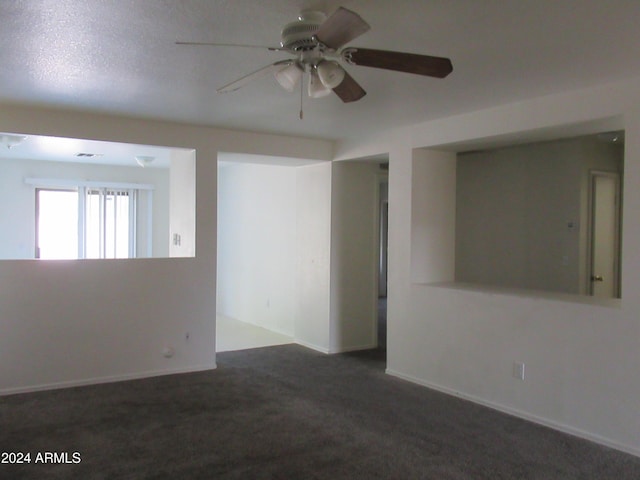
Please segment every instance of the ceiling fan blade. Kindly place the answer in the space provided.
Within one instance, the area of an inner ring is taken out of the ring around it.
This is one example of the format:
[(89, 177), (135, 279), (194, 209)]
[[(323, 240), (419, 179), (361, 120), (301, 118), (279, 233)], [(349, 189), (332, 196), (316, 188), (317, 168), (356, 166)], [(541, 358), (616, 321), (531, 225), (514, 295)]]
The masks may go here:
[(366, 95), (366, 91), (345, 71), (345, 75), (343, 80), (337, 87), (333, 88), (333, 92), (344, 102), (347, 103), (359, 100)]
[(290, 59), (276, 62), (253, 72), (246, 75), (232, 82), (221, 87), (216, 90), (219, 93), (228, 93), (239, 89), (257, 78), (270, 73), (274, 73), (281, 68), (292, 64), (296, 61)]
[(361, 48), (347, 48), (342, 51), (343, 58), (350, 64), (391, 70), (404, 72), (440, 78), (446, 77), (453, 69), (451, 61), (447, 58), (430, 56), (407, 53)]
[(273, 51), (286, 51), (286, 49), (279, 47), (270, 47), (258, 45), (236, 44), (223, 43), (209, 42), (195, 42), (179, 41), (174, 42), (176, 45), (191, 46), (204, 46), (227, 47), (232, 47), (253, 48), (266, 50)]
[(348, 42), (361, 35), (370, 29), (370, 25), (366, 22), (356, 13), (341, 6), (320, 26), (315, 35), (318, 41), (330, 48), (337, 49), (344, 45)]

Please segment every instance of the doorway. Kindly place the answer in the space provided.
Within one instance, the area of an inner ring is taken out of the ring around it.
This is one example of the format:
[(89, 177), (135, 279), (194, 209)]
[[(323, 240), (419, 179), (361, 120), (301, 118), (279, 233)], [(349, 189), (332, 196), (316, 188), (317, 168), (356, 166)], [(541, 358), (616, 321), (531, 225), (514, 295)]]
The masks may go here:
[[(387, 345), (387, 295), (388, 273), (388, 176), (386, 175), (380, 177), (379, 186), (379, 253), (378, 282), (377, 334), (378, 344), (378, 348), (386, 351)], [(388, 168), (388, 164), (381, 164), (382, 168)]]
[(589, 276), (590, 294), (595, 297), (604, 298), (620, 298), (620, 174), (612, 172), (591, 171), (590, 176), (591, 213), (590, 218), (590, 255)]
[(218, 162), (217, 249), (217, 277), (216, 352), (242, 350), (293, 342), (296, 307), (296, 194), (296, 168), (287, 165), (267, 163), (268, 157), (261, 157), (261, 164), (255, 156), (247, 155), (241, 157), (222, 154)]

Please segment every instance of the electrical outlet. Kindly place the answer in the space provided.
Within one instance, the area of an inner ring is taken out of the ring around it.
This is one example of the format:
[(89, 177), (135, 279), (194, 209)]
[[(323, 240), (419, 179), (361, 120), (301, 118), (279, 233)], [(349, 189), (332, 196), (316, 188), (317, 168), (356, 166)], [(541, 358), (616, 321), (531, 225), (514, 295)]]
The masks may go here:
[(520, 380), (524, 380), (525, 370), (525, 363), (515, 362), (513, 364), (513, 368), (512, 373), (513, 377)]

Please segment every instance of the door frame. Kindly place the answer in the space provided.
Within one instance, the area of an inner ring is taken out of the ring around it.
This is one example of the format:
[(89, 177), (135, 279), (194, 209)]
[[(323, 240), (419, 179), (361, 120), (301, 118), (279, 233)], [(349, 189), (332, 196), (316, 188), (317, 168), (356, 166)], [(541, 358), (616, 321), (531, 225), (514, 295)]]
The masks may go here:
[(597, 170), (590, 170), (589, 173), (588, 232), (587, 237), (588, 241), (587, 258), (587, 276), (588, 294), (594, 296), (594, 283), (591, 278), (595, 274), (594, 269), (594, 256), (595, 250), (594, 246), (595, 226), (595, 204), (596, 200), (595, 191), (595, 182), (597, 177), (609, 177), (615, 180), (615, 231), (614, 246), (615, 250), (614, 255), (614, 298), (621, 298), (621, 210), (622, 204), (621, 177), (620, 173), (616, 172)]

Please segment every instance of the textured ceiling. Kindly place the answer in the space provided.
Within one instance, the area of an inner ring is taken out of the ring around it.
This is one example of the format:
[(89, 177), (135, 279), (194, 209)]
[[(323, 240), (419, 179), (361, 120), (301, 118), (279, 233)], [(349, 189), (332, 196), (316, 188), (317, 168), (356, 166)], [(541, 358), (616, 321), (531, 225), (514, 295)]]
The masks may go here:
[[(0, 2), (0, 101), (86, 110), (207, 125), (326, 138), (337, 138), (374, 134), (380, 130), (548, 94), (640, 76), (640, 0), (365, 0), (341, 1), (263, 0), (4, 0)], [(303, 8), (318, 8), (330, 14), (339, 4), (358, 12), (373, 28), (350, 45), (450, 57), (455, 68), (452, 74), (443, 80), (354, 66), (347, 68), (368, 93), (361, 101), (345, 105), (335, 96), (319, 99), (304, 98), (304, 120), (298, 120), (299, 94), (284, 92), (268, 75), (234, 93), (216, 94), (215, 89), (245, 74), (288, 56), (284, 53), (232, 47), (190, 47), (175, 45), (176, 40), (251, 44), (277, 46), (282, 25), (294, 20)]]

